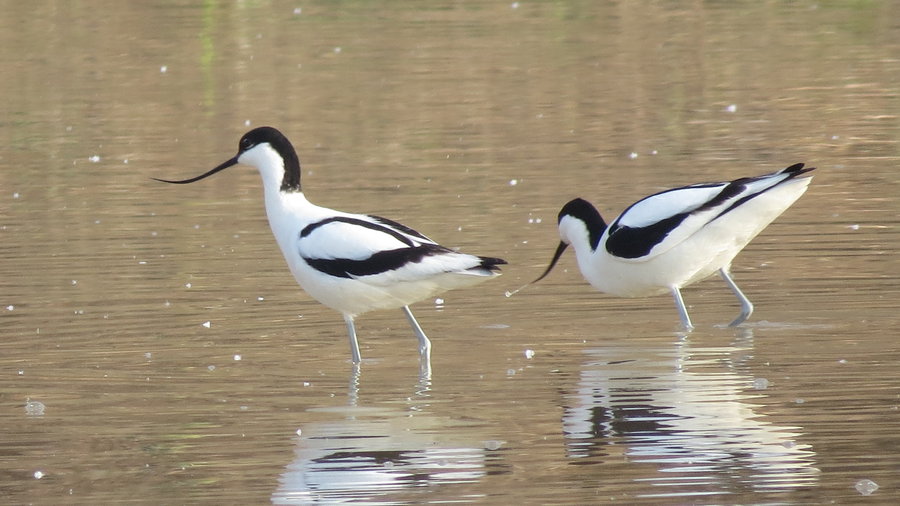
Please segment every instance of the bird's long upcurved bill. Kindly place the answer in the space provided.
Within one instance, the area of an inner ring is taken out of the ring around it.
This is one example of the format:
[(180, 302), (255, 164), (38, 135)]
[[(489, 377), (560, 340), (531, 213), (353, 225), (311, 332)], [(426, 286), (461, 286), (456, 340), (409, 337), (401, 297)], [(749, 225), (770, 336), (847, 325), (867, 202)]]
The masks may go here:
[(546, 277), (554, 267), (569, 244), (561, 241), (552, 258), (550, 263), (544, 272), (536, 279), (511, 292), (506, 292), (505, 296), (510, 297), (532, 284), (536, 283)]
[(157, 178), (150, 178), (157, 181), (175, 184), (186, 184), (201, 180), (238, 163), (237, 157), (233, 157), (215, 168), (205, 173), (195, 177), (183, 180), (169, 180)]

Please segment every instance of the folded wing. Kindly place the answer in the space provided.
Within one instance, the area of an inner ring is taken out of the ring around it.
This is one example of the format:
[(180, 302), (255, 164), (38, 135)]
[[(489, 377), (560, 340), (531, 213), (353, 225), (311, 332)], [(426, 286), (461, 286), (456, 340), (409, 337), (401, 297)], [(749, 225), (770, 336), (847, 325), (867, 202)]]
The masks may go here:
[(749, 202), (754, 198), (791, 179), (812, 169), (803, 169), (803, 164), (796, 164), (779, 172), (751, 178), (743, 178), (728, 182), (698, 184), (664, 191), (642, 199), (625, 210), (608, 228), (606, 246), (608, 253), (621, 258), (637, 260), (647, 260), (665, 252), (691, 236), (718, 218)]
[(494, 274), (502, 260), (485, 258), (459, 253), (439, 245), (413, 229), (387, 219), (372, 216), (356, 215), (344, 215), (330, 217), (313, 223), (304, 228), (298, 236), (297, 250), (303, 260), (314, 269), (333, 277), (354, 279), (377, 285), (426, 279), (446, 273), (487, 276)]

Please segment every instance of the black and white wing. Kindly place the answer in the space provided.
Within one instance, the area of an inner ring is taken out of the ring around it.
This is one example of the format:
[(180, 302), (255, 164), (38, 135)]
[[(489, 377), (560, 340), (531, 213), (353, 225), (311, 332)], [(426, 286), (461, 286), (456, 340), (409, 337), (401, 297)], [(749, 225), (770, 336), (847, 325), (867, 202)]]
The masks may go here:
[(440, 245), (412, 229), (391, 220), (367, 215), (335, 215), (309, 224), (300, 232), (297, 243), (297, 251), (305, 262), (318, 271), (337, 278), (350, 278), (374, 284), (386, 284), (404, 281), (416, 281), (447, 273), (478, 275), (491, 275), (496, 269), (496, 265), (504, 262), (456, 252)]
[(694, 234), (715, 220), (773, 188), (814, 168), (803, 169), (804, 164), (798, 163), (780, 171), (762, 176), (743, 178), (728, 182), (697, 184), (668, 190), (646, 197), (627, 208), (607, 229), (605, 247), (610, 254), (623, 259), (647, 260), (665, 252)]

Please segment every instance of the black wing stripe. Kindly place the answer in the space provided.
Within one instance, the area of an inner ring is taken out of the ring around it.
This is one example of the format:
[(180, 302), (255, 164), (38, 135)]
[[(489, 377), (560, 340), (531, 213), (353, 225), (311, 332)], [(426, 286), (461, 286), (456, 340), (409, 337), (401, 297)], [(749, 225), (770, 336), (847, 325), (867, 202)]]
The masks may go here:
[(429, 244), (417, 246), (380, 251), (364, 259), (350, 259), (338, 258), (334, 259), (312, 258), (303, 258), (311, 267), (327, 275), (343, 278), (350, 278), (374, 275), (398, 269), (409, 263), (418, 263), (427, 257), (451, 252), (452, 251), (439, 245)]
[(373, 215), (369, 215), (369, 217), (389, 227), (400, 231), (404, 233), (421, 239), (430, 242), (434, 242), (426, 236), (411, 228), (395, 221), (385, 218)]
[(632, 259), (646, 256), (654, 247), (665, 239), (671, 231), (679, 225), (691, 213), (681, 213), (659, 221), (647, 226), (636, 228), (618, 225), (614, 224), (605, 244), (607, 251), (613, 256)]
[[(387, 226), (374, 223), (356, 218), (337, 216), (335, 217), (330, 217), (308, 225), (300, 232), (299, 237), (304, 238), (311, 234), (315, 229), (333, 222), (341, 222), (363, 227), (390, 235), (410, 247), (415, 246), (414, 242), (402, 233)], [(401, 231), (412, 230), (402, 226)], [(422, 237), (421, 234), (416, 233), (411, 235)]]
[[(811, 168), (803, 169), (804, 163), (797, 163), (779, 172), (784, 173), (790, 176), (758, 192), (747, 195), (737, 200), (717, 215), (715, 219), (719, 218), (731, 211), (739, 207), (748, 201), (777, 187), (807, 172), (814, 170), (816, 168)], [(745, 178), (746, 181), (765, 178), (769, 176), (762, 176), (759, 178)]]

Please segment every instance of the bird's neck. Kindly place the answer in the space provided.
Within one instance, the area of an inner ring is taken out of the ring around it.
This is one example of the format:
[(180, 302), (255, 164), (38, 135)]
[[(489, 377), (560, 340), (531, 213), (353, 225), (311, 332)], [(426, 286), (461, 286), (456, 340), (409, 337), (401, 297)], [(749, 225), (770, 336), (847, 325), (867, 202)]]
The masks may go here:
[(588, 222), (581, 218), (577, 218), (573, 216), (566, 216), (560, 223), (560, 235), (563, 240), (571, 245), (580, 254), (590, 254), (598, 248), (600, 239), (606, 227), (604, 221), (598, 216), (599, 220), (592, 220)]
[(299, 230), (308, 222), (315, 219), (318, 208), (307, 200), (303, 192), (281, 192), (277, 188), (273, 191), (267, 186), (265, 192), (265, 208), (269, 224), (283, 252), (287, 255)]
[(281, 218), (292, 219), (296, 220), (298, 216), (302, 216), (309, 213), (310, 209), (316, 207), (307, 200), (303, 192), (299, 191), (285, 191), (267, 185), (264, 189), (266, 210), (270, 220)]
[(254, 158), (246, 162), (256, 166), (262, 178), (265, 191), (267, 195), (274, 194), (279, 192), (290, 193), (301, 193), (301, 186), (300, 182), (301, 170), (299, 160), (293, 150), (285, 150), (281, 153), (269, 146), (264, 146), (268, 148), (253, 154)]

